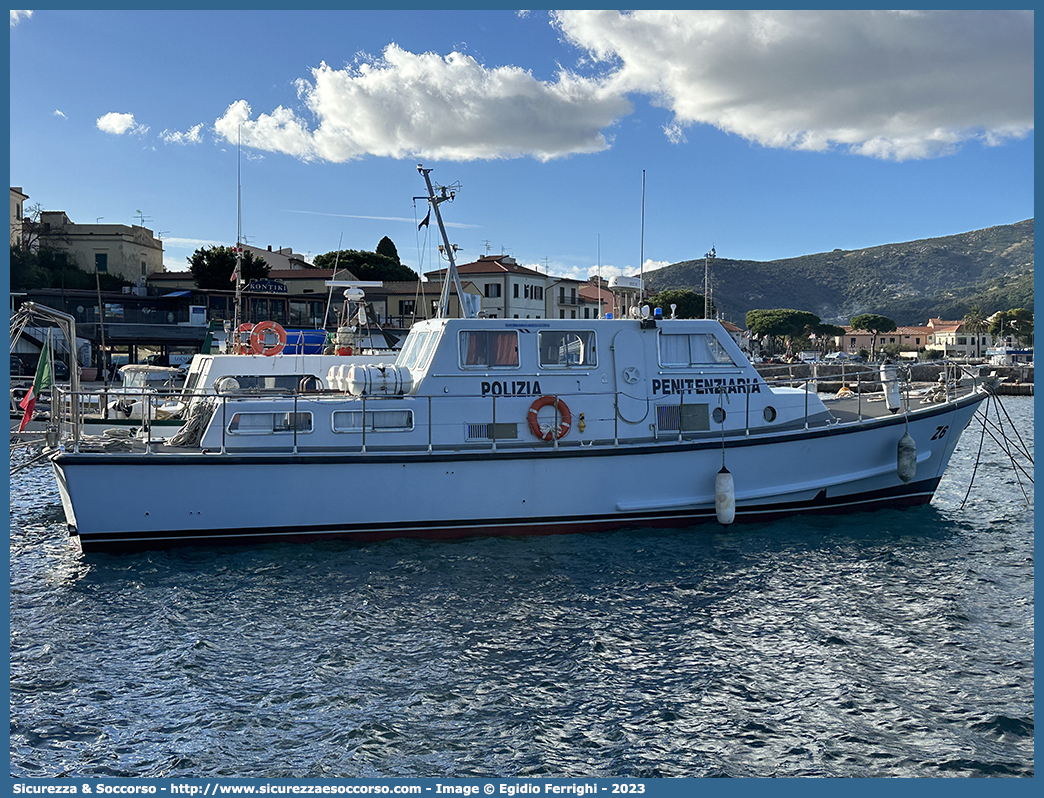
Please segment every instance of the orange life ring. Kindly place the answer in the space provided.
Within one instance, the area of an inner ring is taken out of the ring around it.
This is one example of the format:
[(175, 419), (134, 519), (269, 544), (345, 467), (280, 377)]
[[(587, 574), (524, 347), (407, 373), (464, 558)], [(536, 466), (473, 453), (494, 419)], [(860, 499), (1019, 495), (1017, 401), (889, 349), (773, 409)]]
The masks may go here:
[[(255, 354), (261, 354), (267, 356), (273, 356), (282, 351), (286, 344), (287, 338), (285, 330), (278, 323), (271, 321), (263, 321), (254, 326), (250, 336), (251, 352)], [(278, 337), (278, 343), (265, 349), (265, 333), (270, 330)]]
[[(250, 334), (254, 325), (251, 323), (244, 323), (239, 326), (235, 340), (235, 347), (234, 352), (242, 354), (252, 354), (250, 342)], [(246, 338), (243, 337), (245, 332)]]
[[(568, 433), (571, 425), (571, 412), (566, 404), (556, 396), (546, 395), (535, 400), (528, 411), (528, 423), (530, 430), (534, 436), (547, 442), (565, 437)], [(554, 406), (561, 415), (561, 424), (556, 428), (552, 427), (545, 432), (541, 431), (538, 419), (538, 412), (542, 407)]]

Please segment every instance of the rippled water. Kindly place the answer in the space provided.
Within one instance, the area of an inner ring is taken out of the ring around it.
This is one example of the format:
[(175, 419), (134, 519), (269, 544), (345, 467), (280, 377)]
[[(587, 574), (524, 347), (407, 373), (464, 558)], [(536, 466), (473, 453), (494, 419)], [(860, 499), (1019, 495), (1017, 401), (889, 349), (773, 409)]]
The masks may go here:
[[(50, 471), (37, 467), (17, 475), (11, 489), (11, 773), (16, 776), (269, 777), (310, 776), (533, 777), (1033, 775), (1033, 486), (1020, 487), (1006, 455), (987, 437), (971, 497), (961, 510), (981, 436), (970, 428), (931, 507), (748, 526), (510, 539), (200, 548), (119, 556), (82, 556), (65, 539), (64, 520)], [(1032, 452), (1032, 399), (1009, 398), (1004, 404)]]

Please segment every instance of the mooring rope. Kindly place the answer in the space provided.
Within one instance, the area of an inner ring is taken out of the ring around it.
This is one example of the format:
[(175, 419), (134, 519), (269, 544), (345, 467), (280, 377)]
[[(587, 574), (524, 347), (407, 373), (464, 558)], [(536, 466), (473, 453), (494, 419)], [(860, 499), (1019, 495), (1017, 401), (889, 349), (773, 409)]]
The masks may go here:
[[(970, 495), (982, 456), (985, 437), (989, 435), (1008, 458), (1011, 464), (1018, 484), (1028, 505), (1030, 500), (1020, 475), (1024, 475), (1030, 483), (1035, 482), (1024, 466), (1017, 461), (1013, 449), (1033, 463), (1033, 459), (1010, 417), (996, 394), (989, 392), (985, 406), (975, 414), (983, 427), (971, 479), (965, 496), (958, 509), (963, 509)], [(1022, 448), (1013, 445), (1002, 423), (991, 422), (989, 418), (989, 405), (992, 400), (996, 400), (998, 419), (1002, 411), (1007, 419), (1015, 436)], [(990, 430), (991, 425), (998, 434)]]

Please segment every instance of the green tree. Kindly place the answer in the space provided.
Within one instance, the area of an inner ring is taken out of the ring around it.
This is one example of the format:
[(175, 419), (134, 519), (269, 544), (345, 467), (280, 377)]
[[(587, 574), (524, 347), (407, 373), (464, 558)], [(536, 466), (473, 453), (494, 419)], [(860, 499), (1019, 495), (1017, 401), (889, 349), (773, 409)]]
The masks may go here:
[(871, 351), (871, 360), (875, 359), (876, 342), (877, 336), (882, 333), (895, 331), (897, 328), (895, 321), (887, 317), (877, 314), (866, 313), (855, 316), (850, 319), (850, 324), (853, 330), (864, 330), (872, 334)]
[(1032, 312), (1023, 308), (1018, 308), (996, 313), (989, 325), (989, 333), (997, 338), (1014, 337), (1020, 343), (1028, 346), (1032, 343), (1033, 337), (1034, 316)]
[(385, 236), (379, 242), (375, 251), (376, 254), (385, 256), (392, 259), (397, 263), (401, 263), (396, 247), (389, 237)]
[[(678, 318), (693, 319), (704, 318), (705, 301), (704, 296), (687, 289), (669, 289), (660, 292), (648, 298), (647, 303), (652, 308), (658, 307), (662, 310), (664, 317), (671, 317), (671, 304), (675, 304), (677, 308), (674, 312)], [(711, 317), (715, 317), (715, 310), (712, 303), (711, 308)]]
[(336, 264), (337, 270), (347, 270), (359, 281), (419, 281), (419, 275), (389, 256), (373, 252), (350, 250), (328, 252), (317, 256), (314, 261), (315, 268), (333, 270)]
[(842, 337), (845, 333), (845, 329), (840, 326), (821, 322), (812, 330), (815, 334), (821, 352), (826, 353), (828, 349), (832, 349), (833, 340)]
[(976, 349), (976, 357), (981, 357), (981, 340), (989, 325), (986, 318), (977, 306), (971, 306), (962, 321), (962, 328), (966, 331), (974, 336)]
[[(204, 289), (231, 289), (235, 287), (232, 277), (236, 264), (237, 258), (234, 248), (221, 246), (198, 248), (188, 260), (197, 287)], [(248, 283), (252, 280), (268, 278), (270, 267), (267, 262), (249, 252), (242, 254), (242, 273), (244, 281)]]
[(751, 333), (752, 339), (760, 339), (768, 336), (771, 340), (770, 351), (775, 352), (778, 339), (793, 338), (805, 334), (806, 330), (810, 328), (814, 330), (821, 322), (820, 318), (811, 312), (788, 309), (757, 309), (749, 311), (746, 315), (746, 324)]

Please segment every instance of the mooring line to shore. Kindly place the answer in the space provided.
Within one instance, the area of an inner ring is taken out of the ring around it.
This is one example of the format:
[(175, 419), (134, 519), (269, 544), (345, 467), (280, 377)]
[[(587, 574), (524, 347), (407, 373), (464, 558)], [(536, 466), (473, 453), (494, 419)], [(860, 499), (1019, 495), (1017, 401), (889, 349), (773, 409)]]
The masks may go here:
[[(982, 455), (985, 436), (988, 434), (1010, 461), (1017, 482), (1028, 506), (1031, 504), (1021, 476), (1025, 476), (1030, 484), (1034, 484), (1033, 477), (1015, 457), (1015, 452), (1023, 456), (1033, 465), (1033, 460), (1015, 425), (998, 397), (991, 392), (984, 407), (975, 414), (982, 426), (982, 432), (970, 482), (965, 496), (959, 509), (963, 509), (970, 495)], [(1000, 417), (1002, 412), (1008, 420), (1013, 433), (1019, 444), (1015, 445), (1005, 429)], [(995, 423), (989, 419), (989, 403), (995, 400), (998, 406), (997, 413), (999, 421)]]
[(40, 460), (49, 457), (54, 451), (48, 449), (29, 460), (25, 462), (12, 467), (10, 473), (12, 475), (33, 465)]

